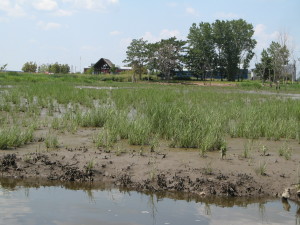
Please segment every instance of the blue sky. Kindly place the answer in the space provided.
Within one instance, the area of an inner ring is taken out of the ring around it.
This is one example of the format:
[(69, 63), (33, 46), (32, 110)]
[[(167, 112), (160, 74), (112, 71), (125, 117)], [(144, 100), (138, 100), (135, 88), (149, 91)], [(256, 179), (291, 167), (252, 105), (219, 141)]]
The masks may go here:
[[(133, 38), (143, 38), (151, 42), (159, 41), (160, 39), (175, 36), (180, 39), (186, 39), (191, 23), (213, 22), (217, 19), (228, 20), (241, 18), (252, 24), (255, 30), (255, 37), (258, 42), (256, 52), (260, 55), (261, 50), (268, 47), (272, 40), (276, 41), (279, 32), (287, 32), (289, 39), (289, 44), (294, 51), (294, 56), (297, 60), (300, 56), (300, 0), (172, 0), (61, 0), (0, 0), (0, 26), (1, 32), (0, 41), (0, 66), (7, 63), (9, 70), (21, 70), (23, 64), (28, 61), (33, 61), (38, 64), (59, 62), (73, 66), (73, 70), (80, 70), (103, 57), (107, 58), (117, 65), (122, 66), (126, 55), (126, 49)], [(255, 58), (251, 64), (255, 64)]]

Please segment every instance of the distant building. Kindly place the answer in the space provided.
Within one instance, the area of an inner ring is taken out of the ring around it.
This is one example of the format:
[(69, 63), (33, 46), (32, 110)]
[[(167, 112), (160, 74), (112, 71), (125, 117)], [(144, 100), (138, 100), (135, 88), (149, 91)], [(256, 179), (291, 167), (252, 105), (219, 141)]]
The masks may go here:
[(116, 69), (115, 73), (119, 73), (121, 72), (128, 71), (132, 70), (132, 67), (124, 67), (114, 66), (116, 65), (112, 63), (111, 60), (103, 58), (101, 58), (95, 63), (94, 63), (90, 65), (92, 66), (84, 68), (84, 73), (86, 73), (89, 69), (93, 68), (93, 74), (110, 74), (113, 67), (116, 67)]
[(110, 73), (110, 69), (115, 66), (114, 65), (109, 59), (108, 59), (102, 58), (95, 63), (93, 67), (94, 67), (94, 74), (109, 73)]

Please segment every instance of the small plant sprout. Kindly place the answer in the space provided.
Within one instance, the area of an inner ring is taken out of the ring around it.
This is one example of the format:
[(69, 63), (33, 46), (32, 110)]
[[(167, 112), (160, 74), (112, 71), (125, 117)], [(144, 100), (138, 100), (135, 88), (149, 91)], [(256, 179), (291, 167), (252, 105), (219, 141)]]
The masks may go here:
[(263, 145), (262, 144), (261, 149), (263, 156), (266, 156), (267, 154), (268, 149), (267, 146)]
[(282, 156), (283, 157), (287, 160), (291, 159), (292, 154), (292, 150), (288, 145), (286, 141), (280, 148), (278, 152), (279, 152), (279, 156)]
[(58, 142), (58, 140), (56, 136), (52, 135), (48, 135), (45, 140), (45, 144), (47, 149), (55, 149), (59, 147)]
[(150, 142), (150, 150), (151, 152), (155, 152), (155, 149), (159, 147), (159, 141), (158, 136), (157, 136), (153, 137), (153, 138)]
[(255, 171), (257, 175), (265, 176), (267, 175), (266, 173), (267, 163), (265, 162), (262, 163), (260, 160), (259, 165), (255, 170)]
[(253, 146), (253, 142), (254, 141), (250, 140), (244, 144), (244, 148), (243, 155), (244, 158), (249, 158), (250, 156), (251, 151), (252, 151)]
[(94, 166), (94, 162), (95, 161), (91, 160), (87, 163), (86, 167), (86, 171), (89, 172), (93, 170)]
[(203, 169), (203, 173), (206, 175), (212, 175), (213, 174), (213, 170), (211, 164), (213, 163), (211, 162), (207, 163), (206, 163), (205, 167)]
[(226, 159), (227, 149), (226, 145), (222, 145), (220, 149), (221, 157), (222, 161), (225, 157)]

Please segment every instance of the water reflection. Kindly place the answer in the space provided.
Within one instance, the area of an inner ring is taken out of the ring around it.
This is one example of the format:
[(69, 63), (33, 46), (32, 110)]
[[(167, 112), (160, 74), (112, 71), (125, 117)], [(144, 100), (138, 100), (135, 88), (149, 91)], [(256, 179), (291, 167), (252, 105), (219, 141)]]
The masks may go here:
[(178, 193), (163, 192), (155, 193), (140, 193), (125, 189), (117, 189), (108, 184), (100, 184), (92, 185), (89, 183), (82, 184), (74, 183), (56, 183), (48, 181), (28, 180), (0, 179), (0, 224), (94, 224), (134, 225), (139, 224), (201, 224), (206, 225), (229, 224), (233, 225), (242, 224), (277, 224), (300, 225), (300, 206), (290, 201), (259, 199), (225, 198), (208, 198), (204, 199), (194, 196)]

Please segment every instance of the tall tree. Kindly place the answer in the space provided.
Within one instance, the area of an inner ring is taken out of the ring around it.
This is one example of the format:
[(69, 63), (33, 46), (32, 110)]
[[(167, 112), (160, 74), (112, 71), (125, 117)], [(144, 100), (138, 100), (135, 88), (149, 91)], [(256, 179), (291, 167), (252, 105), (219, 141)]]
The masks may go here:
[(127, 63), (128, 63), (128, 66), (132, 66), (134, 71), (134, 76), (133, 80), (135, 81), (136, 80), (135, 75), (136, 74), (140, 75), (139, 76), (140, 81), (141, 80), (143, 71), (144, 71), (144, 68), (148, 60), (148, 56), (147, 41), (143, 40), (143, 38), (139, 39), (133, 39), (129, 46), (127, 48), (126, 55), (127, 53), (127, 58), (122, 62)]
[(282, 74), (284, 66), (288, 64), (289, 58), (289, 51), (285, 45), (283, 46), (281, 46), (278, 42), (274, 42), (274, 40), (270, 45), (267, 51), (271, 58), (271, 63), (273, 71), (273, 80), (274, 82), (280, 80), (278, 79), (282, 78)]
[(155, 55), (156, 60), (157, 64), (157, 68), (161, 73), (163, 78), (167, 80), (170, 80), (173, 75), (174, 70), (181, 70), (182, 68), (183, 51), (183, 47), (186, 43), (185, 41), (177, 40), (175, 36), (171, 38), (165, 40), (161, 40), (158, 44), (158, 48)]
[(227, 69), (227, 62), (224, 51), (225, 48), (224, 43), (225, 45), (224, 41), (226, 36), (225, 29), (226, 31), (226, 21), (224, 21), (216, 20), (212, 25), (213, 39), (214, 39), (216, 55), (215, 64), (216, 62), (216, 70), (219, 75), (220, 75), (222, 81), (227, 75), (226, 72), (227, 72), (226, 67)]
[(24, 72), (35, 73), (37, 70), (37, 64), (34, 62), (27, 62), (23, 65), (22, 70)]
[(223, 49), (224, 56), (226, 61), (228, 80), (233, 82), (239, 74), (239, 70), (242, 64), (242, 68), (246, 68), (249, 64), (254, 55), (253, 50), (257, 43), (255, 39), (251, 39), (254, 33), (253, 25), (248, 23), (244, 20), (240, 19), (238, 20), (234, 20), (223, 22), (222, 23), (225, 28), (221, 31), (225, 33), (220, 35), (224, 37), (222, 45)]
[(263, 83), (264, 82), (271, 78), (271, 72), (273, 73), (272, 67), (271, 62), (272, 64), (272, 60), (267, 51), (268, 50), (263, 49), (262, 54), (261, 52), (261, 57), (260, 62), (255, 64), (255, 71), (261, 78)]
[(186, 59), (187, 66), (198, 76), (200, 75), (202, 79), (206, 79), (207, 73), (212, 74), (212, 70), (214, 69), (216, 56), (215, 45), (213, 37), (212, 27), (209, 23), (205, 23), (201, 22), (198, 26), (194, 23), (190, 29), (188, 37), (188, 45)]

